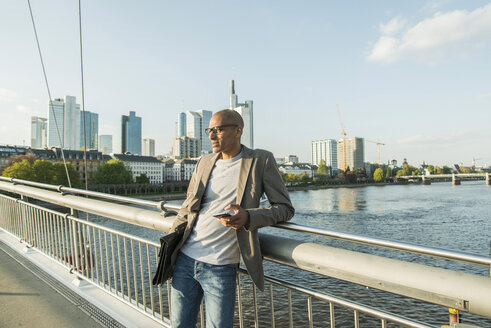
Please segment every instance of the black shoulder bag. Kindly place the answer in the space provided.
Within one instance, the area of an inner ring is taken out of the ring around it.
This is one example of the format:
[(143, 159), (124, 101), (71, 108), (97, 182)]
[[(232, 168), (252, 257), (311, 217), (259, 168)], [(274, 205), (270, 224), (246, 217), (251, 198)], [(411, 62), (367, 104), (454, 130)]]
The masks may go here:
[(171, 264), (171, 257), (174, 252), (176, 247), (183, 237), (184, 232), (187, 224), (188, 223), (184, 222), (177, 227), (175, 231), (160, 238), (161, 246), (159, 254), (159, 259), (157, 269), (152, 281), (153, 285), (158, 285), (163, 283), (172, 277), (173, 272), (174, 268)]

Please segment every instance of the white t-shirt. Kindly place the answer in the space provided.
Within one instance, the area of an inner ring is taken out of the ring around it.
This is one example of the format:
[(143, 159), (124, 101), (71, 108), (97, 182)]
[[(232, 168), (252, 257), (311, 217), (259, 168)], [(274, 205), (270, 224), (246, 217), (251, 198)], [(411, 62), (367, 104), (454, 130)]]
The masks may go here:
[(234, 264), (239, 263), (240, 257), (235, 230), (231, 228), (223, 226), (213, 215), (223, 212), (227, 205), (236, 203), (237, 190), (242, 154), (242, 152), (233, 158), (225, 160), (221, 159), (217, 160), (209, 178), (205, 193), (201, 203), (201, 208), (194, 227), (189, 237), (181, 250), (186, 255), (196, 260), (216, 265)]

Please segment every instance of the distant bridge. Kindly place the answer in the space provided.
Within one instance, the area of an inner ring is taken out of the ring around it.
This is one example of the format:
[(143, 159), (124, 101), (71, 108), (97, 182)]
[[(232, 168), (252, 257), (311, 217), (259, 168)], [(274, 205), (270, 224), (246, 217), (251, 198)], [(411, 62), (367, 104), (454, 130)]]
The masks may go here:
[(401, 176), (397, 178), (408, 180), (421, 180), (424, 184), (428, 184), (432, 181), (438, 182), (451, 181), (455, 184), (460, 184), (460, 181), (468, 181), (481, 180), (485, 180), (487, 185), (491, 185), (491, 178), (489, 173), (460, 173), (456, 174), (443, 174), (423, 175), (419, 175)]

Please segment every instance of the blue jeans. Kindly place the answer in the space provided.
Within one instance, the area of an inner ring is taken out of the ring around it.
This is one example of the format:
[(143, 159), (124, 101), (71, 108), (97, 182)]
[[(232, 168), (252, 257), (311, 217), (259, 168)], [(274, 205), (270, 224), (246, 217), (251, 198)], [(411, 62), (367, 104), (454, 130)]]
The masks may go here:
[(206, 314), (206, 328), (224, 328), (233, 327), (233, 323), (236, 295), (236, 277), (238, 264), (226, 265), (214, 265), (198, 261), (191, 258), (182, 253), (179, 253), (175, 267), (171, 284), (171, 322), (173, 328), (195, 328), (202, 298), (204, 295)]

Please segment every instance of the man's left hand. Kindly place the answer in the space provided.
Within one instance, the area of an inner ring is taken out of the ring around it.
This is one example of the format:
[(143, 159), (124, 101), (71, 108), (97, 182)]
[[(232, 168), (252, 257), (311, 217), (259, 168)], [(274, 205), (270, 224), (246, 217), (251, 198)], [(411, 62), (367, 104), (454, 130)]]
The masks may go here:
[(235, 214), (228, 217), (221, 217), (218, 219), (220, 223), (227, 227), (237, 230), (244, 226), (249, 224), (249, 220), (250, 220), (248, 211), (247, 211), (239, 205), (235, 204), (230, 204), (223, 210), (233, 210)]

